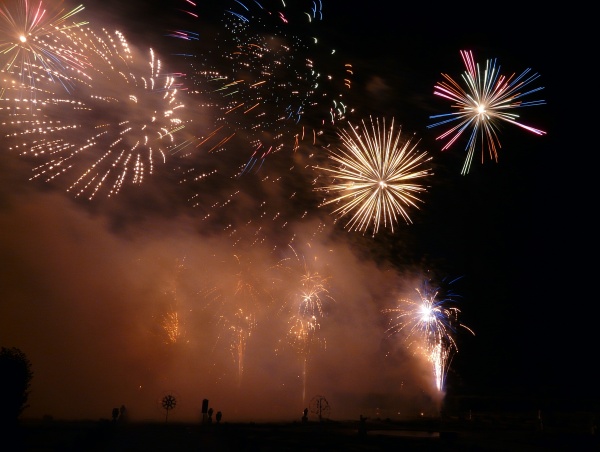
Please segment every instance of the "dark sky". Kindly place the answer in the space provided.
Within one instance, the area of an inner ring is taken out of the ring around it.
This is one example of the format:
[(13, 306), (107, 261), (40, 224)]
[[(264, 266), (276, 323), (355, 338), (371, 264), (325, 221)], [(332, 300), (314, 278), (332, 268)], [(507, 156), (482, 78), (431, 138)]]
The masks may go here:
[[(460, 328), (456, 337), (458, 350), (448, 371), (447, 394), (524, 395), (543, 398), (594, 392), (593, 317), (586, 261), (576, 257), (588, 227), (577, 227), (579, 183), (574, 174), (589, 160), (572, 157), (589, 152), (586, 136), (575, 124), (571, 103), (574, 76), (564, 49), (569, 40), (557, 30), (555, 12), (540, 13), (537, 8), (503, 9), (492, 14), (467, 3), (439, 8), (430, 4), (390, 7), (388, 2), (322, 2), (323, 21), (315, 23), (293, 22), (283, 29), (251, 28), (249, 33), (274, 34), (283, 42), (319, 36), (319, 45), (284, 53), (282, 58), (294, 70), (308, 53), (318, 71), (339, 71), (347, 61), (353, 65), (352, 88), (344, 92), (338, 79), (319, 91), (319, 106), (340, 90), (353, 111), (313, 142), (307, 139), (293, 152), (289, 130), (273, 120), (287, 91), (274, 83), (303, 84), (281, 73), (271, 76), (270, 109), (264, 117), (232, 116), (219, 123), (219, 98), (206, 93), (208, 83), (197, 73), (212, 65), (227, 74), (222, 57), (232, 51), (232, 35), (220, 19), (227, 6), (198, 4), (199, 20), (188, 18), (174, 2), (143, 5), (116, 1), (87, 6), (83, 14), (93, 28), (119, 29), (126, 37), (138, 62), (133, 69), (142, 73), (151, 46), (171, 73), (181, 72), (184, 129), (175, 139), (195, 144), (166, 152), (169, 158), (139, 185), (124, 186), (119, 195), (84, 201), (65, 191), (62, 175), (47, 183), (29, 179), (36, 158), (21, 159), (8, 149), (2, 156), (0, 197), (1, 257), (6, 266), (1, 279), (0, 345), (20, 347), (31, 359), (35, 373), (28, 415), (52, 414), (61, 418), (108, 417), (112, 407), (125, 403), (138, 418), (152, 418), (160, 414), (154, 399), (172, 390), (182, 399), (181, 419), (194, 419), (203, 397), (235, 416), (294, 419), (314, 394), (321, 393), (333, 404), (332, 417), (350, 417), (381, 407), (389, 415), (438, 406), (443, 397), (431, 388), (427, 366), (404, 348), (401, 338), (388, 339), (380, 310), (413, 293), (422, 279), (453, 280), (452, 290), (459, 295), (460, 320), (475, 332), (475, 337)], [(421, 208), (411, 211), (412, 224), (400, 223), (375, 235), (347, 231), (329, 215), (312, 190), (311, 162), (320, 162), (327, 146), (336, 146), (335, 129), (373, 116), (392, 119), (432, 157), (432, 174)], [(497, 57), (502, 73), (520, 73), (527, 68), (542, 75), (533, 85), (545, 87), (537, 96), (547, 104), (518, 110), (521, 120), (548, 132), (541, 138), (509, 124), (501, 124), (499, 161), (475, 162), (468, 176), (460, 174), (465, 154), (463, 141), (442, 152), (438, 129), (428, 129), (430, 115), (447, 112), (448, 104), (432, 94), (445, 72), (458, 79), (464, 70), (459, 50), (473, 50), (477, 63)], [(320, 323), (327, 350), (313, 351), (306, 400), (298, 400), (301, 376), (296, 355), (281, 345), (286, 326), (264, 313), (274, 305), (285, 309), (299, 264), (328, 275), (327, 315)], [(245, 299), (258, 299), (262, 315), (246, 351), (243, 385), (235, 387), (236, 369), (229, 345), (239, 274), (253, 282)], [(135, 109), (103, 108), (96, 102), (82, 130), (103, 121), (143, 123), (153, 103)], [(235, 177), (252, 152), (252, 139), (286, 146), (266, 158), (261, 169)], [(99, 63), (91, 91), (125, 97), (125, 88)], [(176, 308), (186, 332), (178, 344), (165, 344), (160, 322)], [(234, 139), (211, 152), (208, 144), (196, 146), (217, 124), (226, 126), (218, 133), (237, 132)], [(180, 29), (199, 32), (200, 40), (192, 44), (167, 36)], [(309, 131), (324, 112), (318, 107), (302, 120)], [(302, 12), (313, 2), (288, 2), (287, 11)], [(272, 266), (282, 262), (287, 270), (273, 277)], [(3, 120), (2, 134), (12, 130)]]

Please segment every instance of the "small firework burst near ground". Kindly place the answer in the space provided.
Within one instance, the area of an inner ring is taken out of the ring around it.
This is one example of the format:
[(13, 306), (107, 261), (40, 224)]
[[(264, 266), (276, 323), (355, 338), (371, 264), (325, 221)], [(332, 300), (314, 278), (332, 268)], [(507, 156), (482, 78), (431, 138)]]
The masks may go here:
[(408, 347), (423, 355), (431, 364), (436, 387), (439, 391), (443, 390), (447, 373), (453, 356), (458, 350), (455, 338), (459, 326), (474, 334), (472, 330), (458, 321), (460, 310), (455, 306), (456, 296), (449, 292), (442, 294), (440, 288), (432, 287), (429, 281), (425, 280), (420, 287), (415, 289), (416, 294), (409, 298), (400, 298), (396, 307), (385, 309), (381, 312), (390, 315), (388, 328), (386, 332), (389, 336), (403, 333)]

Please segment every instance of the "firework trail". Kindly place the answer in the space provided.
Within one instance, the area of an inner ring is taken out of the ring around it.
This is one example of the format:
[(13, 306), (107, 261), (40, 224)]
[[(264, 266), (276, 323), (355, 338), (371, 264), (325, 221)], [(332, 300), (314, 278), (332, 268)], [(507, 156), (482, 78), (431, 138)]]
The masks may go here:
[[(86, 66), (82, 56), (72, 49), (60, 45), (60, 36), (65, 30), (85, 24), (85, 22), (72, 23), (67, 21), (84, 9), (81, 5), (68, 11), (62, 7), (63, 1), (55, 1), (47, 8), (42, 1), (16, 0), (10, 0), (2, 3), (0, 7), (0, 73), (13, 74), (15, 83), (30, 88), (28, 92), (34, 96), (36, 92), (34, 89), (40, 79), (59, 83), (67, 90), (71, 89), (70, 73), (73, 69), (80, 70)], [(4, 97), (4, 88), (0, 92), (0, 98)]]
[(307, 262), (304, 256), (300, 256), (294, 248), (289, 246), (293, 253), (293, 257), (282, 260), (279, 266), (285, 276), (283, 280), (286, 287), (292, 287), (288, 291), (287, 301), (282, 308), (291, 314), (288, 319), (287, 344), (302, 358), (302, 402), (305, 402), (309, 360), (314, 348), (326, 348), (326, 340), (319, 336), (320, 324), (319, 320), (325, 316), (324, 304), (334, 301), (328, 289), (330, 279), (318, 270), (318, 259), (316, 255), (312, 262)]
[(184, 335), (183, 323), (179, 311), (179, 287), (181, 284), (181, 275), (185, 268), (184, 263), (185, 258), (176, 261), (176, 269), (174, 277), (170, 278), (164, 293), (170, 300), (170, 305), (167, 311), (162, 317), (161, 322), (161, 326), (165, 336), (165, 340), (166, 344), (177, 344)]
[(371, 118), (370, 128), (363, 119), (361, 130), (349, 124), (349, 129), (343, 129), (338, 133), (343, 147), (330, 151), (331, 165), (326, 167), (315, 167), (331, 179), (330, 185), (315, 187), (316, 191), (324, 191), (329, 196), (320, 205), (340, 204), (332, 212), (339, 219), (349, 216), (345, 229), (365, 232), (371, 227), (373, 236), (379, 231), (380, 226), (389, 227), (392, 231), (400, 216), (408, 223), (412, 222), (405, 207), (418, 207), (417, 203), (422, 201), (417, 195), (427, 189), (414, 181), (431, 175), (430, 169), (423, 166), (432, 159), (426, 153), (416, 150), (418, 143), (413, 144), (411, 139), (401, 141), (401, 129), (395, 134), (393, 118), (389, 129), (386, 129), (385, 119), (375, 121)]
[(243, 254), (238, 253), (224, 258), (215, 255), (210, 267), (216, 272), (204, 292), (208, 309), (213, 312), (220, 329), (216, 342), (225, 342), (237, 367), (237, 377), (238, 387), (242, 385), (245, 363), (246, 352), (252, 335), (259, 324), (261, 317), (273, 303), (272, 289), (274, 278), (271, 273), (272, 269), (257, 262), (251, 253)]
[(309, 317), (294, 316), (289, 320), (288, 341), (291, 346), (302, 359), (302, 404), (304, 405), (306, 401), (306, 390), (308, 371), (309, 358), (314, 348), (325, 348), (326, 344), (324, 340), (317, 335), (320, 328), (317, 317), (313, 315)]
[(441, 150), (446, 150), (462, 136), (463, 132), (467, 132), (469, 136), (466, 147), (467, 156), (460, 174), (466, 175), (469, 171), (479, 143), (481, 151), (481, 160), (483, 164), (486, 152), (492, 160), (498, 161), (498, 151), (501, 147), (499, 137), (499, 123), (503, 121), (517, 126), (537, 135), (546, 135), (545, 131), (526, 125), (518, 121), (519, 115), (513, 112), (518, 108), (545, 104), (545, 100), (522, 101), (524, 97), (542, 90), (543, 87), (528, 89), (527, 86), (539, 78), (538, 73), (532, 73), (529, 67), (519, 75), (504, 76), (500, 74), (500, 67), (495, 59), (486, 61), (485, 70), (475, 63), (472, 51), (460, 51), (466, 70), (462, 75), (462, 85), (446, 74), (441, 74), (445, 80), (435, 85), (434, 94), (452, 102), (453, 113), (434, 115), (429, 119), (442, 119), (427, 127), (431, 128), (443, 125), (451, 125), (450, 129), (438, 136), (437, 140), (449, 139)]
[(241, 307), (228, 322), (228, 328), (231, 335), (231, 350), (238, 367), (237, 371), (238, 377), (238, 387), (241, 386), (244, 369), (244, 364), (247, 346), (251, 336), (256, 327), (256, 320), (255, 316), (252, 312), (248, 313), (244, 312)]
[(417, 294), (416, 299), (401, 298), (397, 307), (382, 310), (383, 313), (392, 315), (389, 320), (389, 328), (385, 331), (390, 336), (404, 332), (409, 349), (413, 347), (425, 356), (431, 364), (435, 383), (438, 390), (443, 390), (446, 377), (453, 355), (458, 351), (455, 336), (459, 326), (474, 334), (471, 329), (458, 322), (459, 309), (454, 305), (456, 297), (450, 293), (440, 298), (439, 288), (432, 288), (427, 280), (420, 287), (415, 289)]
[(8, 80), (3, 80), (6, 95), (0, 107), (6, 114), (2, 126), (11, 151), (33, 161), (35, 166), (32, 178), (57, 183), (64, 180), (68, 191), (76, 197), (94, 198), (101, 189), (105, 188), (107, 196), (118, 194), (125, 184), (140, 185), (148, 175), (153, 175), (156, 162), (165, 163), (171, 148), (177, 144), (175, 136), (185, 125), (179, 115), (184, 105), (177, 97), (178, 89), (177, 77), (163, 72), (160, 61), (150, 48), (149, 58), (142, 62), (120, 31), (112, 33), (104, 29), (97, 32), (88, 27), (74, 27), (63, 31), (64, 46), (76, 49), (78, 53), (86, 55), (89, 66), (86, 73), (80, 74), (71, 96), (62, 98), (50, 87), (38, 91), (35, 101), (20, 100), (20, 89)]
[(250, 258), (234, 255), (238, 265), (238, 271), (234, 274), (235, 280), (234, 291), (230, 299), (234, 305), (233, 319), (227, 321), (231, 336), (230, 348), (238, 365), (238, 385), (241, 385), (244, 368), (244, 361), (247, 344), (257, 324), (257, 316), (260, 311), (266, 309), (271, 303), (271, 295), (261, 270)]

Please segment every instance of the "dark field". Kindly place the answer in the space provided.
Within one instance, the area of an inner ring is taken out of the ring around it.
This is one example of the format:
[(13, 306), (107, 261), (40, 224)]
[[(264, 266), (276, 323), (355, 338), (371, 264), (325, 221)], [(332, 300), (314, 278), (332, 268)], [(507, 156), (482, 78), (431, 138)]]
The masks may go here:
[(180, 423), (170, 422), (114, 424), (107, 420), (93, 421), (22, 421), (18, 430), (12, 431), (13, 440), (10, 447), (3, 437), (0, 450), (36, 452), (91, 451), (342, 451), (586, 451), (600, 451), (600, 441), (593, 427), (593, 419), (587, 414), (555, 415), (548, 425), (541, 425), (535, 416), (488, 415), (476, 415), (469, 419), (422, 419), (400, 422), (367, 419), (365, 433), (358, 420), (345, 422), (325, 421), (278, 423)]

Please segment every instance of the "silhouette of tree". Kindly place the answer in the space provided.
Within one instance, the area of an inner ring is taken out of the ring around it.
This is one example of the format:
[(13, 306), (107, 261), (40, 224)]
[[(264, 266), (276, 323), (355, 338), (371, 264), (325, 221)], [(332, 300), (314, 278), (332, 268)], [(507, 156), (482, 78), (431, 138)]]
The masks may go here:
[(30, 391), (29, 390), (33, 373), (31, 369), (31, 363), (25, 354), (19, 349), (15, 347), (1, 347), (0, 353), (0, 424), (4, 427), (17, 424), (19, 417), (28, 406), (27, 403)]

